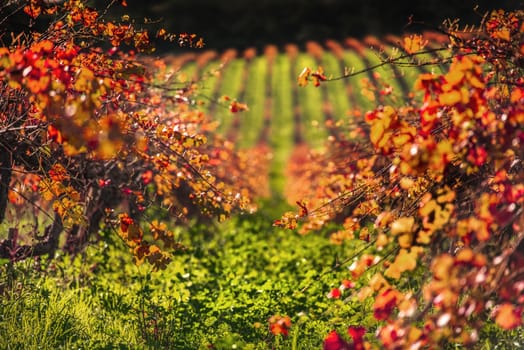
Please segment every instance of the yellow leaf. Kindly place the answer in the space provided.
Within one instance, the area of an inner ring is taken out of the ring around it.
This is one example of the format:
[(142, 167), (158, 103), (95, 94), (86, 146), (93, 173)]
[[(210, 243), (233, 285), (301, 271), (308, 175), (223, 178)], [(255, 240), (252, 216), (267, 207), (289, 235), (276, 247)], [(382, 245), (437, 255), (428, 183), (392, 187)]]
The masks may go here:
[(89, 69), (84, 67), (85, 68), (81, 68), (79, 72), (76, 80), (74, 84), (74, 86), (76, 90), (84, 92), (85, 91), (90, 90), (91, 82), (94, 80), (95, 76), (93, 72)]
[(360, 93), (370, 101), (375, 101), (375, 96), (374, 92), (368, 89), (362, 89)]
[(55, 195), (52, 190), (52, 185), (50, 181), (43, 179), (39, 184), (39, 190), (44, 200), (49, 201), (53, 199), (54, 199)]
[(455, 191), (452, 190), (447, 187), (443, 190), (445, 190), (445, 192), (441, 194), (437, 197), (437, 203), (441, 204), (445, 203), (449, 203), (453, 201), (455, 199), (456, 195)]
[(419, 215), (422, 216), (426, 216), (433, 211), (436, 210), (437, 204), (435, 200), (432, 197), (431, 193), (427, 193), (421, 198), (420, 203)]
[(444, 105), (452, 106), (462, 101), (462, 94), (459, 92), (461, 91), (453, 90), (452, 91), (440, 94), (439, 97), (439, 102)]
[(411, 251), (409, 252), (405, 249), (400, 249), (399, 254), (396, 256), (395, 260), (386, 271), (385, 274), (388, 278), (389, 277), (396, 279), (400, 278), (401, 274), (406, 271), (412, 271), (416, 268), (417, 264), (417, 256), (416, 251)]
[(311, 73), (311, 69), (309, 67), (305, 67), (299, 75), (298, 78), (298, 85), (301, 87), (303, 87), (307, 85), (308, 84), (308, 80)]
[(98, 147), (95, 152), (96, 155), (98, 159), (109, 159), (114, 158), (117, 154), (122, 148), (123, 147), (123, 143), (119, 140), (115, 140), (103, 139), (104, 140), (100, 140)]
[(420, 74), (416, 81), (414, 85), (414, 89), (417, 90), (424, 90), (426, 86), (430, 85), (439, 78), (438, 77), (437, 75), (432, 73), (422, 73), (424, 74)]
[(370, 139), (373, 144), (377, 145), (379, 141), (383, 137), (384, 133), (384, 126), (382, 121), (381, 120), (377, 120), (371, 125), (370, 134)]
[(412, 217), (401, 217), (393, 222), (391, 225), (390, 230), (391, 228), (391, 234), (396, 235), (408, 233), (410, 233), (413, 231), (414, 223), (414, 218)]
[(389, 243), (388, 236), (382, 233), (377, 236), (377, 240), (376, 243), (377, 247), (382, 247), (386, 246)]
[(390, 285), (387, 281), (382, 275), (381, 273), (375, 273), (377, 274), (373, 275), (368, 284), (373, 290), (377, 292), (385, 287), (390, 287)]
[(469, 263), (473, 260), (474, 256), (474, 254), (473, 250), (467, 247), (462, 249), (457, 253), (456, 257), (456, 261), (458, 262), (465, 263)]
[(400, 187), (405, 190), (409, 190), (412, 189), (415, 184), (415, 182), (413, 179), (406, 177), (402, 177), (400, 180)]
[(485, 82), (479, 79), (479, 77), (473, 75), (469, 78), (469, 82), (473, 87), (481, 89), (485, 87)]
[(494, 32), (493, 36), (498, 39), (500, 39), (506, 41), (510, 41), (510, 33), (509, 29), (505, 28), (504, 29)]
[(408, 248), (411, 246), (412, 242), (412, 234), (410, 233), (406, 233), (408, 234), (403, 234), (398, 237), (399, 246), (402, 248)]
[(452, 87), (460, 83), (464, 77), (464, 73), (461, 70), (457, 69), (452, 69), (454, 70), (450, 70), (445, 76), (446, 82)]
[(432, 269), (433, 275), (436, 280), (447, 280), (452, 277), (450, 271), (453, 266), (455, 261), (453, 257), (449, 254), (445, 253), (434, 259), (432, 265)]

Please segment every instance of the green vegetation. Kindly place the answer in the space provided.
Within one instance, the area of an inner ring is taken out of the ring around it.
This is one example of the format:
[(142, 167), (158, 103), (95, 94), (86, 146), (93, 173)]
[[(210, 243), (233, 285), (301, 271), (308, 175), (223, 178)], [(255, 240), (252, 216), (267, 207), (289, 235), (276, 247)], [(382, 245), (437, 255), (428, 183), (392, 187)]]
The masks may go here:
[(274, 152), (274, 156), (271, 171), (272, 188), (278, 193), (282, 193), (285, 184), (283, 174), (283, 170), (285, 169), (285, 165), (293, 146), (293, 108), (291, 92), (291, 88), (294, 83), (290, 81), (289, 77), (291, 76), (289, 58), (283, 54), (279, 54), (276, 58), (271, 75), (271, 79), (273, 95), (271, 96), (272, 100), (272, 111), (270, 129), (270, 138), (269, 142)]
[[(334, 81), (329, 84), (325, 84), (323, 88), (327, 89), (329, 102), (331, 103), (335, 121), (340, 120), (345, 120), (351, 107), (349, 102), (350, 96), (347, 92), (347, 80), (342, 80)], [(325, 52), (322, 57), (322, 64), (328, 75), (339, 76), (344, 73), (344, 63), (339, 61), (332, 53)]]
[(246, 93), (244, 102), (248, 104), (249, 110), (243, 113), (240, 117), (242, 120), (239, 133), (239, 147), (249, 147), (255, 145), (258, 140), (259, 134), (263, 127), (265, 102), (265, 91), (267, 75), (267, 64), (266, 60), (262, 55), (254, 58), (249, 67), (248, 76), (248, 80), (246, 83)]
[[(73, 258), (62, 256), (51, 262), (46, 259), (22, 262), (15, 265), (4, 263), (0, 268), (2, 298), (0, 302), (0, 349), (208, 349), (212, 344), (214, 349), (319, 349), (326, 334), (333, 329), (344, 331), (350, 325), (368, 326), (374, 323), (372, 305), (368, 303), (362, 304), (349, 289), (341, 300), (328, 299), (327, 294), (347, 277), (351, 258), (364, 245), (355, 241), (347, 242), (340, 246), (329, 243), (323, 232), (313, 235), (301, 236), (293, 232), (272, 227), (268, 217), (260, 213), (254, 216), (239, 217), (218, 226), (206, 227), (198, 225), (189, 230), (178, 230), (178, 238), (188, 244), (188, 249), (178, 254), (165, 271), (152, 272), (148, 266), (137, 267), (130, 263), (130, 255), (112, 233), (104, 233), (103, 241), (88, 248), (86, 252)], [(521, 347), (522, 331), (503, 333), (496, 327), (488, 325), (483, 331), (481, 349), (506, 349)], [(268, 319), (274, 314), (289, 315), (293, 321), (288, 337), (271, 335), (268, 328)]]
[[(195, 226), (187, 231), (178, 231), (179, 239), (188, 245), (188, 250), (177, 255), (165, 271), (152, 273), (147, 266), (137, 267), (130, 263), (130, 256), (121, 242), (115, 241), (113, 233), (105, 233), (103, 242), (88, 248), (86, 252), (73, 258), (63, 256), (54, 261), (27, 261), (15, 265), (3, 264), (1, 274), (5, 278), (0, 285), (4, 295), (0, 302), (0, 349), (74, 349), (120, 348), (205, 349), (212, 343), (217, 349), (230, 349), (235, 345), (240, 349), (268, 349), (280, 343), (280, 348), (318, 348), (327, 332), (334, 327), (347, 326), (348, 320), (360, 320), (358, 314), (366, 310), (355, 301), (331, 303), (325, 296), (347, 273), (346, 268), (332, 269), (335, 263), (348, 257), (354, 250), (352, 245), (334, 246), (320, 234), (303, 237), (289, 231), (271, 227), (271, 220), (260, 214), (256, 216), (240, 217), (216, 227)], [(273, 336), (268, 331), (268, 318), (275, 314), (291, 315), (294, 325), (289, 337)]]

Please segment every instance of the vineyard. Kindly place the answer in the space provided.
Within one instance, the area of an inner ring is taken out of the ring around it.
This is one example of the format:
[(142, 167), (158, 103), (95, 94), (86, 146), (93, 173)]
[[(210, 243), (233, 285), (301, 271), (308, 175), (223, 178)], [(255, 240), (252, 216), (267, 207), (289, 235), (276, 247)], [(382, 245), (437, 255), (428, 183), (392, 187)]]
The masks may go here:
[[(524, 277), (524, 74), (524, 11), (494, 10), (483, 14), (478, 25), (471, 26), (447, 19), (437, 31), (333, 40), (218, 51), (209, 48), (197, 34), (171, 33), (147, 19), (140, 22), (126, 14), (110, 17), (111, 6), (126, 9), (126, 0), (112, 1), (101, 13), (82, 0), (53, 1), (16, 0), (0, 6), (0, 108), (0, 349), (314, 349), (335, 350), (406, 349), (506, 349), (523, 347)], [(187, 48), (179, 53), (156, 54), (157, 41)]]
[[(401, 67), (394, 64), (387, 64), (386, 60), (404, 54), (400, 37), (390, 36), (382, 40), (370, 36), (361, 41), (349, 37), (342, 43), (329, 39), (325, 43), (309, 42), (303, 48), (290, 44), (280, 48), (270, 45), (258, 54), (254, 48), (239, 52), (233, 49), (220, 53), (208, 51), (166, 57), (167, 64), (176, 72), (180, 72), (179, 83), (200, 82), (195, 102), (204, 113), (213, 116), (220, 124), (219, 131), (229, 140), (236, 143), (240, 148), (250, 148), (259, 145), (270, 146), (272, 190), (280, 194), (284, 186), (283, 172), (294, 149), (313, 149), (321, 147), (345, 125), (349, 127), (353, 115), (360, 116), (378, 104), (395, 103), (400, 105), (409, 92), (419, 74), (428, 70), (439, 71), (444, 68), (445, 57), (440, 57), (441, 49), (418, 58), (431, 68), (425, 69), (425, 65)], [(338, 80), (315, 89), (298, 87), (297, 81), (302, 68), (322, 66), (331, 79), (338, 76)], [(441, 48), (448, 38), (434, 33), (425, 33), (435, 48)], [(232, 99), (249, 107), (240, 113), (231, 113), (230, 103)], [(441, 63), (429, 65), (432, 61)]]

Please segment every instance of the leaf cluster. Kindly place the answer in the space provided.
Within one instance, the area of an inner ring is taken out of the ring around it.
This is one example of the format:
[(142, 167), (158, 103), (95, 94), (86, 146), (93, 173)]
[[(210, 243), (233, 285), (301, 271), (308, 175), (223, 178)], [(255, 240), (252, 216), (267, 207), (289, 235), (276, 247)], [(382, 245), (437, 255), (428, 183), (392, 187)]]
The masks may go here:
[[(513, 329), (522, 325), (522, 259), (524, 180), (522, 171), (523, 147), (523, 87), (521, 59), (524, 28), (522, 11), (494, 11), (487, 14), (478, 28), (464, 32), (456, 28), (447, 28), (451, 61), (445, 74), (421, 73), (414, 86), (412, 97), (402, 106), (382, 105), (366, 113), (362, 119), (356, 119), (346, 136), (331, 141), (325, 150), (290, 160), (291, 176), (300, 184), (290, 200), (299, 202), (299, 214), (286, 213), (277, 225), (294, 228), (300, 223), (302, 232), (314, 230), (332, 221), (340, 222), (344, 227), (330, 236), (335, 243), (358, 239), (369, 242), (369, 250), (358, 257), (350, 268), (352, 281), (361, 281), (371, 267), (376, 272), (360, 290), (359, 298), (372, 301), (380, 344), (387, 348), (440, 346), (448, 342), (470, 345), (479, 340), (479, 331), (487, 319), (493, 319), (503, 330)], [(403, 41), (408, 57), (422, 53), (427, 42), (423, 37), (412, 36)], [(420, 285), (414, 288), (405, 282), (415, 275), (420, 275)], [(305, 69), (299, 78), (299, 84), (305, 85), (312, 71)], [(387, 60), (385, 64), (405, 59), (401, 56)], [(325, 339), (327, 344), (335, 339), (334, 335)], [(364, 346), (360, 339), (353, 346)]]
[[(256, 209), (253, 198), (262, 194), (266, 162), (260, 151), (238, 153), (234, 145), (214, 135), (215, 124), (193, 106), (196, 84), (180, 82), (161, 60), (146, 59), (142, 55), (153, 51), (150, 33), (125, 16), (119, 21), (108, 20), (105, 15), (80, 0), (70, 0), (54, 4), (38, 0), (30, 0), (20, 9), (35, 22), (47, 15), (43, 30), (22, 32), (0, 49), (0, 102), (1, 168), (0, 222), (7, 218), (15, 227), (26, 208), (34, 208), (36, 218), (45, 217), (47, 222), (41, 251), (32, 253), (30, 245), (8, 239), (2, 243), (1, 255), (14, 259), (54, 252), (58, 247), (58, 235), (64, 230), (66, 234), (64, 249), (70, 252), (79, 252), (90, 242), (96, 240), (100, 227), (112, 228), (134, 253), (136, 263), (148, 262), (159, 268), (164, 268), (170, 259), (170, 251), (182, 248), (166, 225), (155, 220), (154, 216), (170, 217), (174, 223), (186, 223), (195, 216), (200, 220), (225, 219), (234, 211), (252, 211)], [(178, 40), (180, 45), (201, 46), (201, 41), (193, 34), (171, 35), (165, 31), (156, 32), (156, 37), (170, 41)], [(35, 218), (35, 226), (28, 232), (22, 232), (17, 236), (27, 241), (37, 236), (40, 225)], [(238, 111), (248, 108), (237, 102), (230, 107)], [(247, 167), (249, 163), (260, 164), (255, 167)]]

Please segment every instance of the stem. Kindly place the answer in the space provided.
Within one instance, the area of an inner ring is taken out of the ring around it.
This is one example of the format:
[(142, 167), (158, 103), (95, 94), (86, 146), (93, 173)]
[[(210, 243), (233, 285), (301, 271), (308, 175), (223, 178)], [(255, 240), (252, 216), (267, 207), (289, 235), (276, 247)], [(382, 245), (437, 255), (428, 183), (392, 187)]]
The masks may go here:
[(12, 170), (12, 160), (11, 153), (5, 149), (0, 151), (0, 223), (2, 223), (5, 218), (5, 213), (7, 209), (8, 197), (9, 185), (11, 180)]

